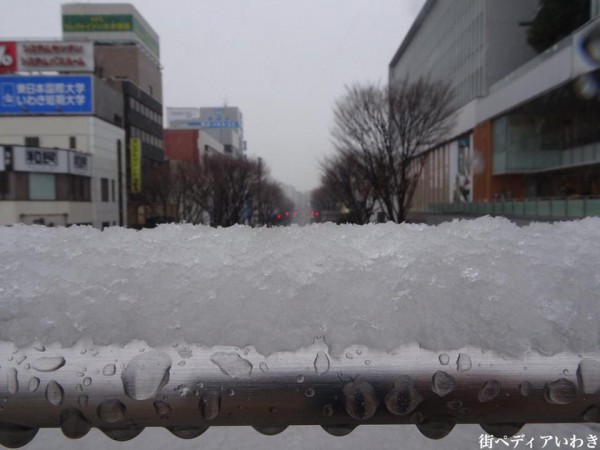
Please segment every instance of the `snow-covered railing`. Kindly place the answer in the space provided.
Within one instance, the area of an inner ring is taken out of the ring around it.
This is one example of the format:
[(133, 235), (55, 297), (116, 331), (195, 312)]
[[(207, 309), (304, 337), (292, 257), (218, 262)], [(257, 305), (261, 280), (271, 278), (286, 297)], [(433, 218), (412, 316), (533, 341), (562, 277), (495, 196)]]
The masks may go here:
[(477, 423), (488, 433), (499, 437), (515, 435), (525, 423), (547, 423), (596, 422), (600, 420), (600, 352), (581, 355), (565, 353), (550, 357), (532, 353), (516, 358), (470, 348), (439, 353), (409, 345), (393, 353), (376, 351), (360, 346), (351, 346), (339, 357), (333, 357), (321, 340), (296, 352), (275, 353), (265, 358), (253, 348), (219, 347), (209, 348), (185, 344), (151, 348), (141, 341), (122, 346), (95, 346), (83, 343), (67, 348), (36, 345), (19, 350), (11, 344), (0, 345), (0, 354), (9, 356), (1, 368), (6, 381), (1, 390), (0, 444), (9, 447), (23, 446), (33, 438), (40, 427), (59, 427), (68, 438), (81, 438), (94, 426), (111, 438), (120, 441), (133, 439), (146, 427), (165, 427), (177, 436), (186, 439), (197, 437), (212, 426), (247, 425), (266, 435), (278, 434), (290, 425), (321, 425), (329, 434), (344, 436), (361, 424), (413, 424), (428, 438), (439, 439), (447, 435), (456, 424)]
[(27, 444), (41, 427), (60, 427), (66, 436), (78, 439), (95, 426), (115, 440), (133, 439), (146, 427), (164, 427), (181, 438), (194, 438), (213, 426), (249, 425), (266, 434), (276, 434), (291, 425), (319, 425), (332, 435), (345, 435), (359, 425), (412, 424), (429, 438), (442, 438), (457, 424), (481, 424), (485, 432), (499, 436), (515, 434), (526, 423), (600, 422), (600, 356), (598, 337), (600, 286), (600, 220), (551, 225), (539, 224), (520, 229), (504, 220), (483, 219), (434, 227), (385, 225), (360, 227), (317, 226), (266, 230), (166, 226), (140, 232), (116, 229), (101, 232), (89, 228), (53, 229), (20, 226), (0, 229), (0, 444), (11, 448)]

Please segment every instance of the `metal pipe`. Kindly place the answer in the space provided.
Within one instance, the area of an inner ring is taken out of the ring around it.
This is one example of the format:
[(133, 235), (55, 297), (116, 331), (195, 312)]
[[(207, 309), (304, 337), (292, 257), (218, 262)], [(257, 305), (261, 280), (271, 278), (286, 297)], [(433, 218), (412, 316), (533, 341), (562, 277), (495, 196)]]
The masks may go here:
[(23, 446), (33, 438), (39, 427), (60, 427), (68, 438), (80, 438), (95, 426), (115, 440), (132, 439), (146, 427), (164, 427), (181, 438), (197, 437), (210, 426), (250, 425), (263, 434), (277, 434), (290, 425), (320, 425), (332, 435), (345, 435), (361, 424), (415, 424), (426, 437), (438, 439), (448, 434), (455, 424), (478, 423), (489, 433), (499, 436), (516, 434), (524, 423), (600, 422), (600, 352), (584, 354), (564, 353), (546, 356), (531, 352), (517, 358), (472, 348), (437, 353), (410, 345), (391, 352), (353, 346), (334, 356), (321, 339), (312, 345), (296, 351), (262, 355), (252, 347), (205, 347), (183, 343), (151, 348), (143, 342), (132, 342), (123, 346), (98, 346), (80, 342), (69, 348), (35, 345), (19, 349), (11, 343), (0, 343), (0, 444), (10, 447)]

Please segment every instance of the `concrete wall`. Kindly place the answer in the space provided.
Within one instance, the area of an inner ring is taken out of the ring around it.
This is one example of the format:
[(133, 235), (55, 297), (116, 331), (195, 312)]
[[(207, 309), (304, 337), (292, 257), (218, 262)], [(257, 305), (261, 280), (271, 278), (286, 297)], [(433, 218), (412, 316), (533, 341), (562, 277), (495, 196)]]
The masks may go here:
[(200, 130), (198, 137), (198, 144), (199, 153), (201, 157), (207, 153), (217, 153), (224, 154), (224, 145), (204, 130)]
[(126, 79), (130, 80), (138, 87), (161, 103), (163, 95), (162, 86), (162, 73), (158, 64), (154, 61), (143, 51), (138, 47), (134, 45), (95, 45), (95, 57), (96, 71), (101, 78), (110, 79)]

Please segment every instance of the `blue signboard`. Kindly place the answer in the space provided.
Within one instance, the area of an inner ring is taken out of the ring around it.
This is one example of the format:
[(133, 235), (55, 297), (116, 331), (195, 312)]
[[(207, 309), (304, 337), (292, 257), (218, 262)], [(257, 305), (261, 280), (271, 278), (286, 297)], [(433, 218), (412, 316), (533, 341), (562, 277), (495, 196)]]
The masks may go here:
[(93, 91), (92, 76), (88, 75), (81, 76), (59, 75), (50, 75), (46, 76), (0, 76), (0, 114), (22, 115), (37, 114), (93, 114)]
[(186, 121), (176, 121), (172, 122), (176, 125), (181, 126), (188, 128), (240, 128), (240, 122), (236, 121), (223, 120), (219, 121), (193, 120)]

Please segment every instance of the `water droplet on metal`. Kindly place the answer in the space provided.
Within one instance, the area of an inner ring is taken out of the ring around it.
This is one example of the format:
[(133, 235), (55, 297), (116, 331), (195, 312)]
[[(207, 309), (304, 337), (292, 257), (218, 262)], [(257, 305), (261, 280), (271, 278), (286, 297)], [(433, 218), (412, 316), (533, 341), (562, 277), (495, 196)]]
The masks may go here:
[(211, 420), (215, 419), (218, 415), (220, 410), (220, 406), (221, 398), (219, 393), (215, 391), (206, 391), (200, 401), (200, 408), (202, 416), (207, 420)]
[(24, 366), (24, 367), (25, 370), (29, 370), (31, 367), (32, 366), (28, 363), (27, 362)]
[(36, 377), (31, 377), (29, 381), (29, 385), (28, 386), (29, 392), (35, 392), (39, 386), (40, 382), (40, 379)]
[(452, 410), (460, 410), (463, 406), (463, 402), (459, 400), (454, 400), (447, 402), (447, 407)]
[(451, 416), (437, 416), (424, 420), (423, 422), (416, 424), (417, 427), (422, 434), (427, 438), (436, 440), (441, 439), (448, 435), (453, 429), (457, 422), (455, 418)]
[(401, 376), (394, 384), (393, 389), (386, 395), (385, 400), (386, 407), (392, 414), (399, 415), (406, 415), (411, 413), (420, 405), (423, 400), (422, 395), (418, 392), (415, 381), (410, 376)]
[(299, 383), (303, 383), (305, 379), (304, 375), (301, 374), (296, 377), (296, 382)]
[(64, 391), (61, 385), (55, 381), (50, 381), (47, 385), (45, 393), (47, 401), (52, 405), (57, 406), (61, 404), (63, 400), (64, 396)]
[(310, 398), (314, 397), (315, 393), (315, 392), (314, 388), (310, 387), (305, 390), (305, 396), (309, 398)]
[(569, 375), (569, 371), (568, 369), (564, 369), (562, 373), (563, 373), (563, 375), (567, 376)]
[(500, 423), (498, 424), (495, 423), (491, 424), (480, 424), (481, 428), (489, 434), (494, 436), (498, 438), (502, 438), (511, 437), (515, 435), (520, 431), (524, 424), (520, 423)]
[(42, 352), (46, 351), (46, 347), (40, 343), (38, 342), (34, 342), (32, 345), (32, 347), (36, 350), (40, 352)]
[(180, 438), (185, 439), (192, 439), (197, 437), (204, 433), (209, 427), (207, 426), (190, 427), (180, 426), (174, 426), (167, 428), (171, 433)]
[(18, 377), (17, 370), (13, 368), (12, 368), (8, 370), (7, 375), (7, 387), (9, 394), (14, 394), (18, 393), (19, 386), (18, 381)]
[(235, 389), (233, 388), (228, 388), (227, 391), (227, 395), (231, 397), (235, 396)]
[(575, 400), (576, 396), (576, 387), (572, 381), (562, 378), (554, 382), (546, 384), (545, 389), (545, 398), (548, 403), (559, 404), (568, 404)]
[(29, 428), (24, 426), (6, 423), (0, 423), (0, 444), (9, 448), (15, 448), (22, 447), (29, 443), (36, 435), (39, 429), (35, 428)]
[(107, 400), (98, 405), (96, 412), (98, 417), (102, 420), (107, 423), (115, 423), (120, 421), (123, 419), (126, 409), (124, 404), (117, 400)]
[(127, 428), (106, 430), (102, 429), (101, 430), (105, 435), (116, 441), (121, 442), (127, 441), (132, 439), (138, 436), (144, 429), (144, 427), (133, 425), (126, 427)]
[(77, 384), (76, 387), (76, 391), (81, 392), (83, 391), (83, 385), (81, 384)]
[(450, 358), (448, 354), (444, 353), (442, 354), (440, 354), (438, 358), (441, 365), (448, 365), (450, 361)]
[(116, 365), (114, 364), (108, 364), (104, 366), (103, 371), (103, 375), (106, 376), (111, 376), (115, 375), (116, 371)]
[(164, 418), (168, 416), (172, 409), (168, 403), (158, 400), (157, 400), (153, 402), (153, 405), (157, 414), (162, 418)]
[(92, 379), (89, 377), (87, 377), (83, 379), (83, 385), (86, 386), (90, 386), (92, 383)]
[(287, 427), (288, 426), (254, 426), (253, 428), (260, 433), (264, 435), (271, 436), (279, 434), (284, 431)]
[(444, 397), (453, 391), (455, 387), (455, 379), (450, 375), (443, 371), (436, 371), (432, 378), (432, 391), (439, 395), (440, 397)]
[(471, 359), (469, 355), (465, 353), (460, 353), (458, 358), (457, 359), (457, 371), (460, 372), (465, 372), (471, 369), (472, 368), (472, 364)]
[(585, 411), (584, 412), (582, 417), (585, 422), (589, 422), (600, 423), (600, 406), (598, 405), (593, 405)]
[(76, 372), (76, 376), (79, 377), (84, 377), (85, 375), (85, 373), (81, 371), (77, 371), (79, 372)]
[(325, 431), (331, 435), (339, 437), (345, 436), (351, 433), (356, 427), (355, 425), (323, 425), (322, 427), (324, 431)]
[(127, 396), (134, 400), (146, 400), (155, 397), (160, 389), (169, 382), (170, 370), (172, 362), (170, 357), (166, 353), (157, 351), (150, 351), (133, 357), (121, 374), (124, 389)]
[(78, 403), (81, 408), (87, 408), (89, 402), (89, 398), (88, 395), (84, 394), (83, 394), (79, 396), (78, 397)]
[(357, 382), (351, 382), (346, 384), (343, 389), (344, 397), (344, 401), (346, 412), (353, 418), (359, 420), (366, 420), (372, 417), (375, 413), (379, 405), (379, 400), (377, 397), (371, 384), (364, 381), (359, 381)]
[(424, 416), (421, 412), (417, 411), (410, 416), (409, 421), (414, 424), (418, 424), (423, 422), (424, 420)]
[(268, 365), (265, 362), (261, 362), (259, 365), (261, 372), (265, 373), (269, 371)]
[(500, 394), (501, 386), (499, 382), (495, 380), (491, 380), (486, 382), (478, 392), (478, 400), (483, 403), (491, 401), (495, 399)]
[(578, 384), (585, 394), (594, 394), (600, 391), (600, 361), (589, 359), (583, 359), (579, 364), (577, 371)]
[(179, 362), (178, 365), (179, 366), (181, 367), (186, 365), (186, 361), (183, 361), (183, 360)]
[(79, 410), (72, 408), (67, 408), (61, 412), (60, 419), (60, 426), (62, 431), (65, 436), (71, 439), (78, 439), (86, 435), (91, 430), (91, 425), (84, 417)]
[(328, 404), (323, 406), (323, 410), (322, 411), (324, 416), (329, 417), (331, 417), (333, 414), (333, 409), (332, 405)]
[(251, 376), (253, 365), (247, 360), (241, 357), (236, 353), (219, 352), (212, 355), (210, 359), (223, 373), (233, 378), (243, 379)]
[(65, 365), (65, 358), (58, 356), (60, 357), (43, 357), (33, 361), (32, 366), (35, 370), (42, 372), (51, 372), (57, 370)]
[(314, 367), (317, 374), (318, 375), (324, 374), (328, 372), (330, 368), (330, 361), (328, 355), (323, 351), (319, 351), (316, 356), (314, 362)]
[(523, 381), (519, 386), (519, 390), (521, 395), (525, 397), (529, 396), (532, 392), (533, 388), (530, 382), (526, 381)]
[(353, 357), (352, 353), (348, 352), (345, 355), (345, 357), (348, 359), (354, 359), (354, 355)]

